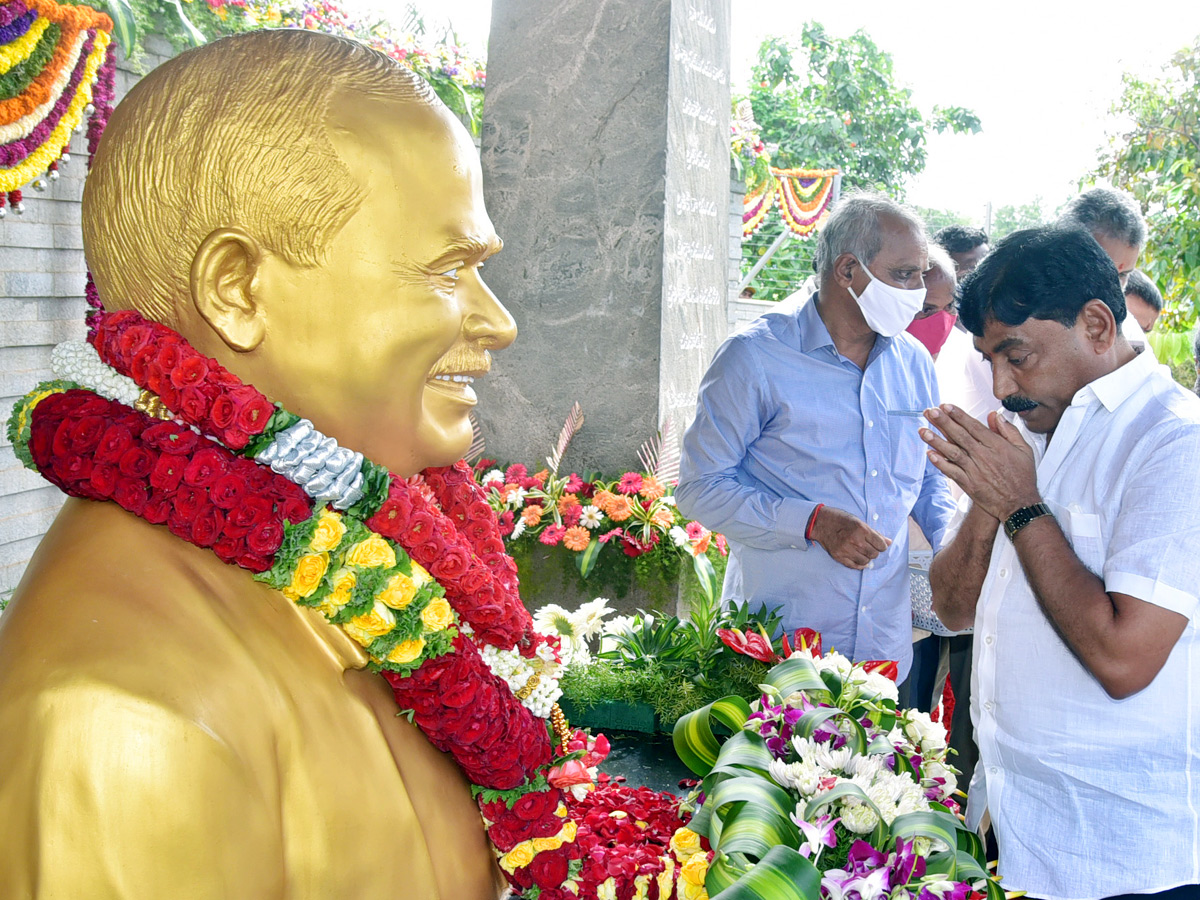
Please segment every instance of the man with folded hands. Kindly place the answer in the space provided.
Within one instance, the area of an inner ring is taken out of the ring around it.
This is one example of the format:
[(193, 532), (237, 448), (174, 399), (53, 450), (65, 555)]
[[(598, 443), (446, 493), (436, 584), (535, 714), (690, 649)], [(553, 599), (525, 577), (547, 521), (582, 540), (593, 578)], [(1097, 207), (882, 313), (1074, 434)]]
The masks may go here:
[(1200, 890), (1200, 759), (1194, 747), (1200, 724), (1200, 645), (1196, 629), (1200, 562), (1200, 400), (1178, 385), (1150, 353), (1136, 354), (1120, 327), (1127, 313), (1117, 268), (1090, 234), (1082, 230), (1040, 228), (1015, 233), (1002, 242), (963, 285), (959, 313), (993, 370), (993, 390), (1010, 415), (992, 413), (985, 425), (949, 404), (926, 412), (931, 428), (922, 429), (932, 463), (961, 486), (972, 502), (947, 546), (934, 559), (931, 572), (935, 611), (951, 629), (975, 624), (972, 712), (981, 756), (970, 791), (968, 822), (977, 825), (986, 806), (995, 830), (1005, 887), (1048, 900), (1086, 900), (1135, 894), (1195, 898)]

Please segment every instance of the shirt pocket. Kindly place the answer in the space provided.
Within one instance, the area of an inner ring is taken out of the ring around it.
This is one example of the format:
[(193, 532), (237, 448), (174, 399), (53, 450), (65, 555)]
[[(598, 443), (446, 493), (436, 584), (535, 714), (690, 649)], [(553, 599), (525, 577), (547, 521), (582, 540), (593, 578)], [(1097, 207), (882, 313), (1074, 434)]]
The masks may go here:
[(1103, 577), (1103, 569), (1106, 555), (1100, 515), (1086, 511), (1075, 502), (1066, 507), (1054, 506), (1053, 511), (1073, 550), (1084, 566), (1099, 577)]
[(897, 417), (902, 424), (892, 423), (892, 437), (895, 454), (893, 473), (897, 481), (902, 484), (919, 486), (923, 480), (927, 460), (926, 456), (927, 446), (920, 437), (918, 429), (925, 423), (903, 417)]

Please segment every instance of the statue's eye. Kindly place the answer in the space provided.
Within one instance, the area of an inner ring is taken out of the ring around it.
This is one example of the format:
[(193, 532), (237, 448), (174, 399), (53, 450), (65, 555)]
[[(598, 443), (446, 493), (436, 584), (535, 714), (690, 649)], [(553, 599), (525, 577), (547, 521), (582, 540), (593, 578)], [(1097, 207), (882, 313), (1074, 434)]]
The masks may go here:
[(455, 281), (458, 280), (458, 273), (460, 267), (456, 265), (457, 266), (438, 274), (442, 277), (445, 277)]

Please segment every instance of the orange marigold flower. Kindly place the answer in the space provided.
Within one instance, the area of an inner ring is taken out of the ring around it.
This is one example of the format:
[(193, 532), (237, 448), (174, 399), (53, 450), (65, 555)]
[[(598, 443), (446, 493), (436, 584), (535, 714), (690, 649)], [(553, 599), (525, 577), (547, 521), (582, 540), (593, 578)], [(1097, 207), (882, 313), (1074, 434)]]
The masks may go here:
[(544, 512), (543, 507), (536, 505), (531, 505), (524, 508), (522, 512), (522, 519), (525, 523), (527, 527), (532, 527), (537, 525), (540, 521)]
[(566, 530), (562, 540), (563, 545), (570, 550), (578, 552), (585, 550), (589, 546), (591, 539), (591, 535), (587, 528), (580, 526), (575, 526)]
[(649, 475), (643, 478), (642, 487), (638, 492), (644, 499), (652, 501), (662, 498), (666, 493), (666, 489), (656, 477)]
[(592, 499), (592, 503), (603, 512), (608, 513), (610, 505), (616, 500), (616, 495), (608, 490), (597, 490)]
[(632, 514), (633, 510), (631, 502), (627, 497), (614, 495), (605, 511), (609, 518), (616, 522), (622, 522), (629, 518)]
[(542, 486), (544, 487), (546, 481), (549, 476), (549, 472), (547, 469), (543, 469), (531, 477), (535, 480)]
[(705, 553), (710, 545), (712, 533), (707, 531), (694, 543), (692, 552), (694, 556), (699, 556)]
[(557, 508), (560, 513), (564, 513), (573, 506), (578, 506), (580, 502), (577, 494), (571, 493), (566, 493), (561, 496), (557, 503)]

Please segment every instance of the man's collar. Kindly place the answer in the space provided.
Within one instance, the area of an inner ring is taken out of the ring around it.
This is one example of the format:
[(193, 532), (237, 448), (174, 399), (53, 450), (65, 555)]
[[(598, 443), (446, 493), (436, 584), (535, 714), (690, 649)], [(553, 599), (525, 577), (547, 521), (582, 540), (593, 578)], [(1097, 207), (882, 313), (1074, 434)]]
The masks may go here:
[(1158, 366), (1158, 362), (1152, 353), (1144, 351), (1135, 355), (1133, 359), (1111, 372), (1096, 379), (1080, 389), (1072, 400), (1072, 404), (1086, 404), (1093, 396), (1111, 413), (1123, 403), (1151, 376)]
[[(808, 302), (801, 306), (796, 315), (801, 333), (801, 350), (807, 354), (823, 347), (830, 347), (835, 354), (839, 352), (818, 310), (818, 293), (814, 293)], [(891, 344), (892, 339), (878, 334), (868, 361), (872, 360)]]

